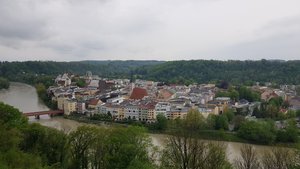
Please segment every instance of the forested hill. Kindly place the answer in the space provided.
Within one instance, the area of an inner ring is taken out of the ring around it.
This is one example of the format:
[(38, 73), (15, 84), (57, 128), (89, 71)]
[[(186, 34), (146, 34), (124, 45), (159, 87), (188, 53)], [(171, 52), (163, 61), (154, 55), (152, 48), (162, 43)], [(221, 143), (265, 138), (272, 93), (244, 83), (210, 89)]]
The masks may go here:
[(171, 83), (182, 83), (189, 84), (195, 82), (201, 83), (216, 82), (221, 80), (225, 80), (235, 84), (259, 82), (272, 82), (280, 84), (300, 84), (300, 61), (269, 61), (265, 60), (255, 61), (226, 61), (204, 60), (174, 61), (170, 61), (166, 62), (162, 61), (91, 61), (69, 62), (54, 62), (48, 61), (44, 62), (40, 61), (14, 62), (0, 62), (0, 77), (4, 77), (16, 82), (25, 77), (32, 76), (31, 79), (39, 75), (51, 75), (55, 76), (64, 72), (71, 72), (77, 74), (84, 74), (87, 70), (102, 77), (139, 78), (166, 82)]
[(144, 67), (136, 69), (135, 74), (142, 78), (168, 82), (171, 83), (187, 83), (196, 82), (201, 83), (214, 82), (222, 80), (228, 81), (234, 84), (244, 84), (256, 82), (273, 82), (279, 84), (300, 84), (300, 61), (269, 61), (265, 60), (255, 61), (225, 61), (203, 60), (191, 60), (187, 61), (172, 61), (161, 64), (148, 67)]
[(130, 71), (131, 71), (137, 68), (149, 65), (153, 66), (154, 65), (163, 63), (163, 61), (95, 61), (91, 60), (89, 61), (67, 62), (40, 61), (13, 62), (0, 62), (0, 77), (5, 77), (11, 80), (17, 80), (18, 82), (18, 77), (29, 75), (57, 75), (65, 72), (69, 72), (77, 74), (84, 74), (88, 71), (92, 71), (92, 73), (104, 77), (129, 77)]

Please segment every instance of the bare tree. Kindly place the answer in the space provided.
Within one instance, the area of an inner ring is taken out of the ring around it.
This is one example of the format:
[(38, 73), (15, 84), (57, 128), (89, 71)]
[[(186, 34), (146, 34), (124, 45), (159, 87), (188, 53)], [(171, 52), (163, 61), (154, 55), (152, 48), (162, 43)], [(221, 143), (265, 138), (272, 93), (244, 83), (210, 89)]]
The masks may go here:
[(253, 146), (245, 144), (245, 145), (242, 146), (241, 151), (241, 156), (235, 160), (234, 164), (236, 169), (260, 169), (261, 167), (259, 160), (257, 156), (257, 152), (255, 150)]
[(225, 149), (222, 144), (212, 143), (208, 143), (198, 139), (195, 139), (187, 135), (181, 136), (170, 136), (167, 141), (169, 142), (162, 155), (162, 166), (165, 168), (191, 169), (221, 169), (230, 167), (230, 165), (226, 158)]
[(262, 162), (263, 166), (264, 169), (287, 169), (295, 167), (299, 162), (296, 160), (298, 160), (296, 152), (292, 149), (284, 148), (275, 148), (270, 151), (266, 152), (265, 152), (262, 158)]
[(176, 125), (177, 127), (171, 134), (168, 138), (168, 143), (166, 147), (163, 151), (161, 161), (161, 165), (163, 168), (190, 169), (223, 169), (231, 167), (226, 157), (225, 148), (223, 144), (213, 143), (209, 143), (194, 137), (198, 134), (197, 133), (198, 129), (202, 127), (204, 123), (203, 118), (200, 113), (196, 110), (191, 110), (187, 115), (186, 119), (182, 120), (178, 120)]
[(176, 125), (178, 128), (174, 130), (168, 138), (168, 143), (162, 154), (161, 163), (163, 168), (189, 169), (221, 169), (231, 167), (226, 157), (225, 149), (224, 145), (215, 143), (209, 143), (199, 139), (195, 138), (197, 134), (198, 129), (201, 128), (204, 123), (203, 118), (200, 113), (196, 110), (191, 110), (187, 116), (185, 120), (179, 120)]

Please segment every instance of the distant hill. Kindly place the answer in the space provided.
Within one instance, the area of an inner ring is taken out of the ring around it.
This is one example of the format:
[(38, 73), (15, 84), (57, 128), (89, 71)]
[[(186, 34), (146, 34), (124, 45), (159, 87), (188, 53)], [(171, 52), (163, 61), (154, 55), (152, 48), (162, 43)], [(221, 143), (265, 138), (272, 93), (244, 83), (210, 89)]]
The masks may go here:
[(34, 74), (57, 75), (66, 72), (71, 72), (77, 74), (85, 74), (86, 71), (92, 71), (92, 73), (105, 77), (128, 77), (131, 71), (139, 67), (147, 66), (151, 65), (151, 66), (163, 63), (165, 62), (160, 61), (94, 61), (90, 60), (90, 61), (66, 62), (41, 61), (12, 62), (0, 62), (0, 76), (6, 77), (10, 79), (18, 75), (29, 74)]
[(257, 81), (260, 82), (273, 82), (279, 84), (300, 84), (300, 61), (263, 60), (257, 61), (227, 61), (205, 60), (173, 61), (138, 61), (134, 60), (120, 61), (121, 60), (113, 61), (100, 61), (86, 60), (88, 61), (68, 62), (37, 61), (15, 62), (0, 62), (0, 76), (8, 78), (9, 80), (18, 81), (22, 77), (30, 75), (39, 75), (43, 74), (48, 75), (55, 76), (64, 72), (71, 72), (77, 74), (84, 74), (87, 70), (102, 77), (121, 78), (138, 78), (175, 83), (189, 84), (194, 82), (201, 83), (216, 82), (224, 80), (234, 84), (250, 84)]
[(187, 83), (187, 84), (195, 82), (199, 83), (216, 82), (222, 80), (230, 82), (234, 84), (250, 84), (254, 82), (271, 82), (279, 84), (300, 84), (300, 61), (284, 61), (274, 60), (270, 61), (266, 60), (254, 61), (226, 61), (204, 60), (191, 60), (187, 61), (172, 61), (148, 67), (143, 67), (136, 69), (135, 74), (141, 78), (150, 79), (172, 83)]
[(101, 61), (97, 60), (86, 60), (84, 61), (80, 61), (78, 62), (85, 63), (95, 65), (111, 65), (118, 66), (133, 67), (137, 67), (149, 65), (155, 65), (160, 64), (165, 62), (165, 61), (147, 60), (115, 60), (105, 60)]

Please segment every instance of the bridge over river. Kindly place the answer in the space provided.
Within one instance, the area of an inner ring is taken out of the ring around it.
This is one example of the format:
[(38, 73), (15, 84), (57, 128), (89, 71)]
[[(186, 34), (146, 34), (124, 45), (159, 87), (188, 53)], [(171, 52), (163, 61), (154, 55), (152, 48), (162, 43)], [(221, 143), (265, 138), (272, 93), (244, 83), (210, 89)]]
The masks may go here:
[(25, 112), (22, 114), (28, 117), (33, 116), (37, 119), (41, 118), (40, 117), (40, 115), (49, 115), (51, 117), (57, 115), (62, 115), (65, 113), (61, 110), (48, 110), (50, 111), (45, 111), (29, 112)]

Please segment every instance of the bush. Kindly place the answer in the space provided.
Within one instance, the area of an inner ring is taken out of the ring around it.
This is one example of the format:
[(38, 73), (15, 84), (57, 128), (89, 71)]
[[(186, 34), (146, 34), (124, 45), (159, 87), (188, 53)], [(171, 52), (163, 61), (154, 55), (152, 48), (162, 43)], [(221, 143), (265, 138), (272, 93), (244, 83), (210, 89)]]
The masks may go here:
[(255, 142), (265, 144), (270, 144), (274, 142), (276, 138), (274, 123), (265, 121), (247, 121), (243, 123), (238, 131), (238, 136), (244, 139)]
[(9, 81), (7, 79), (0, 77), (0, 89), (8, 89), (9, 87)]

